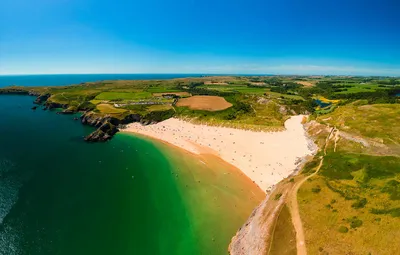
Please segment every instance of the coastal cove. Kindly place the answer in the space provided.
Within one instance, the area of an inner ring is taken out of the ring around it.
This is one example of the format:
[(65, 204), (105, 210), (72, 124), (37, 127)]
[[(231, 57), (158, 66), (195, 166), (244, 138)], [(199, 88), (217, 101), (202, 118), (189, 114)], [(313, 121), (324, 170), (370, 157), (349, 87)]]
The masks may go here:
[(64, 116), (56, 115), (53, 111), (31, 110), (33, 98), (26, 96), (4, 95), (0, 97), (0, 111), (2, 118), (0, 142), (0, 253), (5, 254), (152, 254), (189, 254), (226, 254), (230, 239), (263, 197), (262, 192), (248, 179), (243, 177), (239, 170), (215, 157), (203, 155), (196, 157), (186, 152), (140, 136), (119, 133), (110, 142), (90, 144), (84, 142), (81, 138), (94, 130), (73, 120), (74, 115)]

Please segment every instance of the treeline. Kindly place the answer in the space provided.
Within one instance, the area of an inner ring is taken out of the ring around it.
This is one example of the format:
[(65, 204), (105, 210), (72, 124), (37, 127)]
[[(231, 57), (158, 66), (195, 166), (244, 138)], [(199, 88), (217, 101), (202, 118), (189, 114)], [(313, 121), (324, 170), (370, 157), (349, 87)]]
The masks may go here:
[(378, 84), (387, 85), (400, 85), (400, 80), (392, 79), (388, 79), (390, 80), (378, 80), (377, 82)]
[(219, 96), (223, 97), (232, 96), (238, 94), (238, 92), (230, 92), (214, 90), (209, 89), (205, 88), (193, 87), (186, 90), (193, 95), (202, 95)]
[(316, 112), (315, 111), (315, 109), (318, 105), (313, 98), (309, 98), (305, 100), (289, 99), (285, 99), (285, 104), (295, 111), (301, 113), (306, 111), (310, 113)]
[(394, 91), (386, 90), (376, 90), (378, 91), (364, 92), (353, 93), (343, 94), (334, 94), (329, 97), (332, 99), (338, 99), (357, 100), (364, 99), (368, 100), (369, 105), (370, 104), (387, 103), (397, 103), (397, 100), (395, 96)]
[(301, 87), (302, 87), (302, 85), (292, 82), (287, 82), (289, 83), (285, 83), (278, 86), (274, 85), (270, 90), (271, 92), (275, 92), (283, 94), (294, 94), (296, 93), (290, 92), (289, 92), (290, 90), (295, 91)]

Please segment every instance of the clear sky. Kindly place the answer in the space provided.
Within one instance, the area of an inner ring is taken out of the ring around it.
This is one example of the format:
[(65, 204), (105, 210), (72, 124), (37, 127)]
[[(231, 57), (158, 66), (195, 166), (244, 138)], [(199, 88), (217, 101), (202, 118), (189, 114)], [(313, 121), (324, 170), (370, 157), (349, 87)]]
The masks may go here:
[(53, 0), (0, 0), (0, 74), (86, 73), (207, 73), (252, 74), (321, 74), (400, 75), (400, 0), (202, 0)]

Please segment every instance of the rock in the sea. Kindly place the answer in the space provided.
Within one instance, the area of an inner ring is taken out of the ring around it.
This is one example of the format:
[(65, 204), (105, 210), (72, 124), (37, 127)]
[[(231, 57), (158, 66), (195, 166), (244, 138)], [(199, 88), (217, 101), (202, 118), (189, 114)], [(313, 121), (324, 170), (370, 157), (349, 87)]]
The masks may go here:
[(30, 109), (35, 110), (37, 109), (37, 106), (34, 106)]

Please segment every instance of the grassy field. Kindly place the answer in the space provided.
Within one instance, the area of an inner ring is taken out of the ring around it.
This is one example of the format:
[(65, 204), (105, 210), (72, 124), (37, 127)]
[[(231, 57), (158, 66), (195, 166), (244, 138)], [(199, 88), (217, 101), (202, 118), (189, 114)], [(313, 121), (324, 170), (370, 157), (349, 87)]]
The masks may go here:
[(113, 106), (109, 104), (99, 104), (95, 107), (102, 113), (107, 114), (118, 114), (123, 113), (128, 111), (125, 109), (116, 108)]
[(267, 88), (263, 87), (250, 87), (246, 85), (231, 85), (233, 84), (225, 85), (222, 84), (218, 85), (213, 84), (209, 85), (203, 85), (198, 87), (202, 88), (206, 88), (207, 89), (220, 91), (227, 92), (237, 92), (247, 94), (257, 94), (261, 95), (267, 92)]
[(272, 92), (268, 90), (265, 94), (272, 98), (280, 98), (291, 99), (300, 100), (304, 100), (304, 98), (300, 96), (296, 95), (291, 95), (285, 94), (274, 92)]
[[(390, 245), (400, 243), (400, 155), (380, 156), (375, 155), (375, 149), (371, 149), (361, 145), (357, 139), (351, 140), (341, 138), (335, 142), (332, 138), (324, 158), (324, 162), (318, 174), (303, 184), (298, 193), (298, 199), (300, 211), (306, 238), (307, 249), (309, 254), (400, 254), (400, 245)], [(360, 139), (371, 139), (380, 143), (384, 146), (398, 146), (398, 125), (392, 125), (398, 115), (399, 108), (397, 104), (364, 105), (358, 101), (338, 108), (332, 113), (316, 118), (320, 123), (338, 127), (339, 131), (344, 131)], [(312, 173), (315, 169), (318, 159), (308, 163), (301, 173), (306, 174)], [(313, 134), (317, 141), (322, 141), (328, 133), (315, 130)]]
[(132, 100), (140, 100), (152, 98), (152, 94), (148, 92), (132, 92), (128, 93), (122, 92), (103, 92), (96, 96), (95, 100), (107, 100), (111, 101)]
[[(353, 84), (349, 85), (351, 87), (347, 87), (346, 90), (347, 91), (336, 92), (336, 94), (345, 94), (352, 93), (367, 92), (376, 91), (379, 89), (386, 88), (384, 87), (379, 87), (379, 85), (377, 84), (372, 84), (369, 83), (365, 84)], [(348, 85), (348, 84), (343, 83), (345, 84), (338, 84), (341, 85)]]
[(400, 123), (400, 104), (383, 104), (367, 105), (365, 101), (358, 101), (344, 106), (339, 106), (335, 111), (329, 114), (318, 117), (317, 120), (330, 125), (335, 126), (344, 131), (353, 133), (354, 134), (371, 138), (386, 144), (400, 144), (400, 125), (395, 123)]

